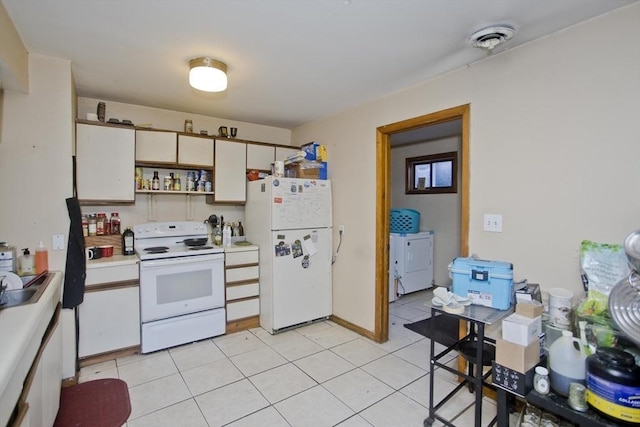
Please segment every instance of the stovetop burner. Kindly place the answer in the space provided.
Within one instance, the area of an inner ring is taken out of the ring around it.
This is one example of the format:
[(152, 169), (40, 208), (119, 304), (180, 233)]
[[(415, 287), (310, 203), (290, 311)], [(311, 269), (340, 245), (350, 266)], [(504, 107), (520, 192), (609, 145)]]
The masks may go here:
[[(182, 257), (199, 257), (223, 253), (224, 249), (208, 242), (207, 225), (201, 222), (176, 221), (174, 222), (157, 222), (145, 224), (134, 225), (133, 230), (135, 234), (134, 242), (140, 261), (166, 259)], [(204, 243), (200, 246), (187, 246), (184, 242), (190, 239), (196, 239)]]
[(144, 251), (151, 254), (164, 253), (168, 252), (169, 248), (166, 246), (155, 246), (157, 247), (153, 247), (145, 248)]

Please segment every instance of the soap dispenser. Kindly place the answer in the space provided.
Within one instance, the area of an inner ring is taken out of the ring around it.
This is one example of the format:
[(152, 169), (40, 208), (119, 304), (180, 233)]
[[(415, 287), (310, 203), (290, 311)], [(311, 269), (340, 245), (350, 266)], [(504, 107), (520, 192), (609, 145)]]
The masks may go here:
[(35, 263), (34, 256), (30, 254), (29, 248), (22, 249), (23, 253), (18, 260), (19, 268), (18, 266), (20, 276), (27, 276), (35, 274)]

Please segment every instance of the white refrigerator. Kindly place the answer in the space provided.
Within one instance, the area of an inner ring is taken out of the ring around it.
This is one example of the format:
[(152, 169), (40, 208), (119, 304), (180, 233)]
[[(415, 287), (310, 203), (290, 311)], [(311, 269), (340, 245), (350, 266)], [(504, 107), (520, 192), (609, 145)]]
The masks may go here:
[(248, 182), (245, 210), (245, 238), (260, 247), (260, 325), (271, 334), (284, 329), (329, 316), (332, 312), (332, 208), (331, 181), (293, 178), (278, 178), (269, 176), (264, 179)]

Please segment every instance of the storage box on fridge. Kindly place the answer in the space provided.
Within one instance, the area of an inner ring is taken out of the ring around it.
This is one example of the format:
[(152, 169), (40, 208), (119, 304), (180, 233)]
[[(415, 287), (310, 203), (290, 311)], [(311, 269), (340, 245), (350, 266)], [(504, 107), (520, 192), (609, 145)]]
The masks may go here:
[(511, 305), (513, 292), (513, 265), (507, 262), (499, 261), (490, 261), (473, 258), (456, 257), (453, 261), (450, 268), (453, 281), (452, 292), (457, 295), (470, 299), (473, 304), (485, 306), (503, 310), (509, 309)]

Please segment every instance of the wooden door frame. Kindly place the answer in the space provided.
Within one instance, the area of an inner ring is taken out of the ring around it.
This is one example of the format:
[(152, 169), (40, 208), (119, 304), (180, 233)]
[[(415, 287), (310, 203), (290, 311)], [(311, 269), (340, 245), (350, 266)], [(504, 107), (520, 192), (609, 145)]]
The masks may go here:
[(460, 256), (468, 256), (469, 210), (469, 180), (470, 176), (469, 153), (469, 136), (470, 104), (460, 106), (382, 126), (376, 129), (376, 227), (375, 306), (375, 322), (374, 339), (378, 342), (384, 342), (388, 340), (389, 279), (388, 279), (390, 216), (390, 188), (391, 184), (390, 169), (391, 156), (390, 149), (390, 138), (393, 134), (440, 123), (461, 119), (462, 125), (462, 132), (460, 154), (461, 182), (459, 188), (461, 199), (460, 243)]

